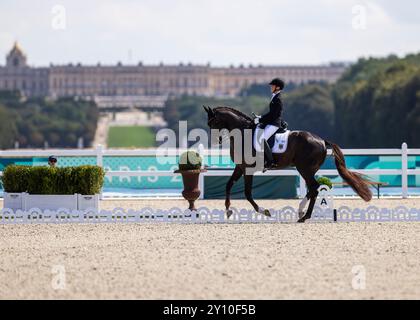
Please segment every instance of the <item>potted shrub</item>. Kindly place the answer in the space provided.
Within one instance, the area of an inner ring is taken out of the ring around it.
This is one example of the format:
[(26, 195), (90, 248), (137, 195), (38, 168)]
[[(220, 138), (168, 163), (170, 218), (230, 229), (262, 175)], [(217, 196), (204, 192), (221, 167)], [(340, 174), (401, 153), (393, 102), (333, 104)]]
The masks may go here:
[(90, 166), (68, 167), (62, 168), (43, 166), (37, 166), (35, 167), (10, 165), (6, 167), (3, 173), (2, 181), (4, 189), (4, 207), (16, 210), (27, 210), (33, 208), (56, 210), (62, 208), (73, 210), (99, 209), (99, 195), (103, 185), (105, 173), (101, 167), (95, 166)]
[(202, 159), (200, 155), (194, 151), (188, 151), (183, 153), (180, 157), (179, 162), (179, 170), (176, 170), (175, 173), (181, 173), (184, 187), (182, 194), (185, 199), (189, 202), (189, 210), (193, 211), (196, 210), (195, 206), (195, 202), (199, 197), (201, 193), (199, 186), (199, 177), (201, 172), (206, 172), (206, 170), (202, 169)]
[(319, 177), (317, 180), (317, 181), (321, 186), (324, 185), (328, 186), (331, 190), (333, 187), (333, 185), (331, 181), (328, 177)]

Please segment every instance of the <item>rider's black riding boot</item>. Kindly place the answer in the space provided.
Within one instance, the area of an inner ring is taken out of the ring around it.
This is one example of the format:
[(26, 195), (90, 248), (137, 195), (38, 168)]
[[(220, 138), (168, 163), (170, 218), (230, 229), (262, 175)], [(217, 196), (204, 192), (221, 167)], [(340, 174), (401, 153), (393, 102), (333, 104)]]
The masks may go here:
[(264, 172), (268, 169), (272, 168), (274, 165), (274, 161), (272, 152), (270, 147), (267, 141), (265, 139), (264, 141), (264, 149), (265, 167)]

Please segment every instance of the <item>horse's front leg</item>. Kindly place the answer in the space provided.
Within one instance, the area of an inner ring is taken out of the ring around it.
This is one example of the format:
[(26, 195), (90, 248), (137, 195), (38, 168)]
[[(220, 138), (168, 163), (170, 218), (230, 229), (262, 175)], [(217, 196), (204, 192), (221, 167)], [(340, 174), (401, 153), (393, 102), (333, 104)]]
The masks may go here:
[(225, 203), (227, 218), (229, 219), (233, 213), (230, 209), (231, 201), (230, 202), (231, 196), (231, 190), (235, 182), (237, 182), (242, 175), (243, 173), (242, 169), (238, 166), (236, 166), (233, 173), (228, 182), (226, 186), (226, 196)]
[(252, 196), (252, 195), (253, 175), (246, 175), (244, 176), (245, 190), (245, 194), (246, 198), (251, 204), (255, 210), (256, 211), (259, 213), (263, 214), (266, 216), (271, 217), (271, 215), (268, 209), (265, 209), (258, 206), (254, 200)]

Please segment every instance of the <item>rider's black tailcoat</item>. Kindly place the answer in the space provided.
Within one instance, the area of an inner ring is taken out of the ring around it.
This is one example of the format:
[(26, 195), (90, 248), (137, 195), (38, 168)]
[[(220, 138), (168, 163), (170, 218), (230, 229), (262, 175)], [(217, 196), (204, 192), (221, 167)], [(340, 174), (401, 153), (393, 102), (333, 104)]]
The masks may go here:
[(281, 120), (283, 108), (283, 105), (281, 99), (281, 95), (279, 92), (278, 94), (274, 96), (270, 103), (269, 108), (270, 108), (269, 112), (261, 117), (260, 122), (264, 125), (272, 125), (277, 127), (281, 127)]

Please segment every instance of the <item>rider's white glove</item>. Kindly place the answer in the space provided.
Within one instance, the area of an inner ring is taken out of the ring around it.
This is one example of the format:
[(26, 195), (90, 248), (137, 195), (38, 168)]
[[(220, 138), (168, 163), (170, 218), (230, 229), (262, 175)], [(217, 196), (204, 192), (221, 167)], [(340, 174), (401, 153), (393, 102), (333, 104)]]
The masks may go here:
[(257, 126), (260, 122), (260, 120), (261, 116), (257, 116), (256, 118), (255, 116), (254, 122)]

